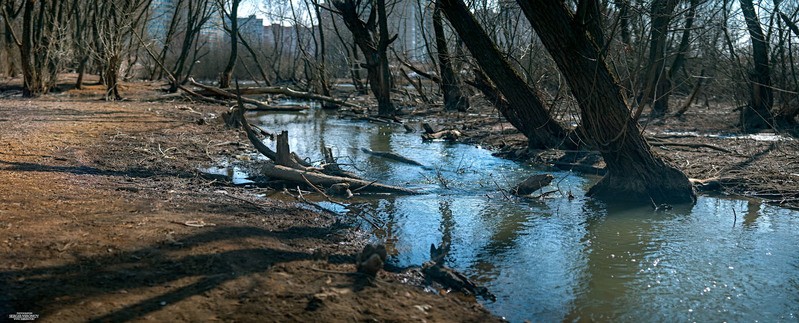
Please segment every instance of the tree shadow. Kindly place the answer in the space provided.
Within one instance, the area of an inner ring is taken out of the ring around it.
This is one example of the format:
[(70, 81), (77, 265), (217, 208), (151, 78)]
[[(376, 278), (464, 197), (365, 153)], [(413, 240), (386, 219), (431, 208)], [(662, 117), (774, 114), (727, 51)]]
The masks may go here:
[[(195, 295), (202, 294), (234, 279), (256, 273), (264, 273), (278, 263), (314, 259), (314, 254), (270, 248), (253, 248), (249, 247), (221, 252), (211, 251), (176, 257), (172, 252), (178, 252), (187, 247), (195, 247), (245, 238), (259, 238), (296, 239), (314, 237), (325, 239), (333, 228), (327, 227), (297, 227), (284, 231), (268, 231), (260, 228), (239, 226), (241, 227), (222, 227), (189, 236), (167, 245), (155, 244), (137, 250), (97, 256), (81, 257), (78, 261), (65, 265), (4, 271), (0, 272), (0, 283), (8, 287), (7, 301), (11, 306), (10, 310), (38, 311), (35, 307), (50, 307), (39, 313), (43, 318), (52, 314), (53, 308), (78, 304), (93, 297), (156, 286), (169, 286), (184, 278), (199, 278), (195, 282), (131, 304), (91, 320), (93, 322), (120, 322), (140, 318), (161, 308), (166, 304), (174, 304)], [(350, 257), (338, 257), (343, 262)]]
[(10, 171), (33, 172), (45, 172), (68, 173), (76, 175), (120, 176), (127, 177), (147, 178), (161, 176), (169, 176), (181, 178), (188, 178), (197, 177), (194, 173), (183, 171), (171, 172), (155, 171), (147, 169), (134, 168), (125, 170), (107, 170), (83, 165), (77, 166), (59, 166), (25, 162), (15, 162), (0, 160), (0, 164), (9, 165), (4, 168), (0, 168), (0, 170)]
[(771, 142), (767, 148), (761, 151), (750, 156), (745, 160), (733, 165), (727, 168), (731, 170), (738, 169), (743, 169), (756, 162), (767, 155), (773, 151), (777, 148), (777, 142)]

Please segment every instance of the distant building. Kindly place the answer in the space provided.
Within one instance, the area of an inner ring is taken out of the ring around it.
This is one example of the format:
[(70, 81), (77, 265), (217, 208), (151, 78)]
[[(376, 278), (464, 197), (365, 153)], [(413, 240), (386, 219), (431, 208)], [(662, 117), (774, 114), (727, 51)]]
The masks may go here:
[(254, 15), (250, 15), (249, 17), (238, 17), (239, 32), (247, 41), (252, 43), (252, 45), (259, 44), (263, 44), (265, 37), (265, 29), (263, 25), (264, 19), (258, 18)]
[(163, 46), (169, 26), (175, 11), (175, 7), (174, 0), (152, 0), (150, 7), (150, 11), (151, 17), (147, 26), (147, 30), (150, 38), (159, 42), (159, 44)]
[[(424, 38), (426, 33), (429, 37), (433, 36), (432, 19), (432, 6), (421, 2), (410, 0), (400, 0), (395, 2), (393, 10), (391, 10), (388, 18), (389, 24), (389, 32), (398, 34), (398, 38), (393, 45), (400, 52), (405, 54), (407, 58), (413, 61), (419, 61), (426, 60), (428, 54), (427, 43)], [(427, 38), (429, 42), (434, 41), (430, 38)]]

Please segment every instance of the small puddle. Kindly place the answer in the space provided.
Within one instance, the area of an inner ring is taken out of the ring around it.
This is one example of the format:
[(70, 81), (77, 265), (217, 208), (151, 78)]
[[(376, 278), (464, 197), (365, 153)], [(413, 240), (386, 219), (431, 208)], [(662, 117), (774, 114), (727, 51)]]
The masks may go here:
[[(248, 119), (271, 131), (289, 130), (291, 149), (312, 162), (322, 161), (320, 146), (330, 146), (340, 163), (363, 177), (422, 191), (423, 195), (357, 197), (345, 207), (330, 205), (354, 218), (357, 213), (384, 225), (386, 231), (374, 233), (397, 251), (390, 261), (399, 266), (419, 265), (429, 259), (430, 244), (450, 245), (445, 264), (481, 283), (497, 296), (497, 301), (484, 303), (487, 308), (513, 322), (578, 320), (585, 321), (794, 321), (799, 318), (799, 213), (753, 201), (701, 196), (695, 205), (656, 213), (649, 208), (611, 207), (581, 196), (597, 178), (539, 168), (491, 156), (491, 152), (471, 145), (422, 142), (418, 133), (406, 134), (402, 128), (340, 119), (322, 110), (316, 109), (302, 112), (252, 115)], [(555, 191), (546, 200), (507, 199), (502, 192), (526, 176), (547, 172), (556, 178), (544, 191)], [(400, 163), (364, 153), (361, 148), (397, 153), (422, 163), (426, 168)], [(565, 196), (570, 193), (578, 198), (569, 201)]]

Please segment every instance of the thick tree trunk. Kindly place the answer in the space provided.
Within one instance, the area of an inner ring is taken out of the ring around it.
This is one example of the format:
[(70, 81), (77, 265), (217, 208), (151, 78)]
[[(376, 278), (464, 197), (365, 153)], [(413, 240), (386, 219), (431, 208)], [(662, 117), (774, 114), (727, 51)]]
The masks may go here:
[(599, 50), (588, 39), (587, 32), (561, 0), (517, 0), (525, 14), (554, 60), (580, 104), (582, 127), (587, 139), (601, 152), (607, 166), (607, 172), (604, 178), (589, 190), (588, 195), (609, 200), (628, 200), (657, 203), (689, 203), (695, 201), (695, 194), (691, 185), (684, 173), (655, 155), (643, 137), (636, 121), (632, 119), (620, 87), (599, 54)]
[(769, 59), (769, 49), (758, 18), (755, 12), (752, 0), (740, 0), (741, 8), (744, 15), (752, 43), (754, 64), (754, 70), (751, 74), (750, 79), (750, 101), (748, 106), (741, 109), (740, 120), (741, 130), (745, 132), (755, 132), (759, 130), (773, 127), (773, 117), (771, 111), (773, 100), (773, 94), (771, 86), (770, 68)]
[(33, 97), (44, 93), (45, 91), (41, 77), (41, 71), (37, 70), (35, 63), (34, 35), (34, 17), (33, 12), (35, 5), (35, 0), (26, 0), (23, 11), (23, 16), (22, 37), (20, 46), (21, 66), (23, 77), (23, 97)]
[(547, 109), (537, 93), (527, 85), (523, 78), (512, 68), (468, 9), (462, 0), (439, 0), (439, 6), (482, 69), (496, 86), (496, 87), (508, 101), (507, 110), (502, 110), (503, 105), (497, 105), (503, 115), (521, 132), (527, 137), (529, 146), (533, 148), (556, 148), (564, 144), (567, 133), (563, 127), (551, 118)]
[(465, 111), (469, 109), (469, 101), (467, 96), (463, 95), (461, 88), (461, 83), (457, 73), (453, 69), (450, 56), (440, 10), (438, 3), (436, 3), (433, 16), (433, 24), (437, 54), (440, 69), (441, 79), (441, 87), (443, 92), (444, 104), (445, 110), (450, 110)]

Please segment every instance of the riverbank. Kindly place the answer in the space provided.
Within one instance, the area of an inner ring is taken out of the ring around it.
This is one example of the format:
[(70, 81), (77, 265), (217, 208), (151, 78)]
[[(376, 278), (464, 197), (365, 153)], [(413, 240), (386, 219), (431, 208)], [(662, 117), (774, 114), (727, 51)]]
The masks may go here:
[[(34, 100), (12, 97), (0, 100), (0, 230), (3, 234), (0, 278), (7, 286), (0, 296), (0, 313), (33, 312), (45, 321), (132, 320), (197, 321), (307, 321), (376, 320), (487, 321), (499, 320), (472, 300), (432, 294), (403, 282), (420, 280), (418, 273), (383, 273), (374, 287), (353, 276), (355, 255), (368, 237), (353, 230), (346, 220), (307, 209), (288, 195), (264, 189), (238, 187), (198, 176), (197, 168), (214, 165), (223, 157), (246, 161), (254, 150), (240, 131), (226, 129), (217, 117), (227, 109), (158, 95), (159, 84), (134, 83), (126, 85), (127, 102), (100, 102), (101, 86), (81, 91), (66, 91)], [(793, 159), (798, 148), (795, 140), (767, 141), (757, 137), (716, 136), (734, 132), (734, 110), (722, 106), (690, 110), (683, 119), (669, 119), (663, 124), (647, 124), (648, 136), (662, 140), (652, 146), (696, 179), (722, 179), (722, 192), (752, 196), (779, 193), (784, 206), (792, 206), (799, 166)], [(421, 118), (438, 126), (454, 125), (467, 135), (471, 143), (497, 149), (507, 157), (537, 163), (566, 159), (558, 151), (526, 152), (520, 134), (499, 119), (489, 106), (479, 104), (469, 115), (438, 112), (421, 116), (403, 115), (416, 129)], [(601, 161), (593, 160), (591, 167), (602, 167)]]
[(3, 283), (0, 307), (4, 319), (16, 312), (33, 312), (44, 322), (111, 321), (341, 321), (348, 320), (449, 321), (499, 321), (474, 301), (429, 293), (401, 282), (419, 278), (412, 273), (403, 275), (383, 272), (374, 286), (354, 274), (354, 257), (366, 240), (333, 216), (307, 210), (284, 198), (259, 199), (260, 190), (239, 188), (199, 177), (196, 168), (213, 164), (219, 156), (244, 155), (251, 150), (241, 132), (224, 128), (215, 118), (226, 108), (181, 101), (144, 101), (147, 91), (151, 97), (159, 85), (135, 85), (142, 93), (126, 92), (131, 101), (101, 102), (92, 90), (52, 95), (33, 100), (16, 97), (0, 100), (0, 230), (0, 279)]

